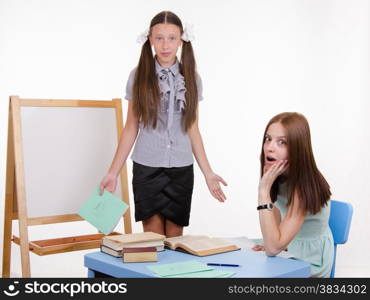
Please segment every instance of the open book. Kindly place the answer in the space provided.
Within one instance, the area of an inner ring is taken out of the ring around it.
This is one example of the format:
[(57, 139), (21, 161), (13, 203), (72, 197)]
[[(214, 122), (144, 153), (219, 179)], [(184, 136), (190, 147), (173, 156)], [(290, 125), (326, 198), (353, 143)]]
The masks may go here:
[(227, 252), (241, 249), (238, 246), (223, 239), (217, 238), (211, 238), (207, 236), (185, 235), (177, 237), (170, 238), (166, 238), (164, 241), (165, 246), (173, 250), (178, 250), (186, 252), (198, 256), (204, 256)]

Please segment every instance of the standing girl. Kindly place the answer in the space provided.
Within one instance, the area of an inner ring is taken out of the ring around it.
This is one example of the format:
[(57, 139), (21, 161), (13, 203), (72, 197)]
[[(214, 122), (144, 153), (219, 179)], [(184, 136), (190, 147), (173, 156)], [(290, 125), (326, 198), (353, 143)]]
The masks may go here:
[[(132, 155), (133, 165), (133, 188), (135, 207), (135, 221), (143, 221), (144, 231), (151, 231), (171, 237), (182, 235), (183, 227), (189, 224), (190, 211), (194, 180), (193, 165), (193, 153), (204, 176), (209, 189), (213, 197), (223, 203), (226, 198), (219, 184), (227, 185), (224, 180), (213, 172), (207, 158), (198, 126), (198, 101), (202, 99), (202, 89), (201, 80), (196, 71), (196, 65), (191, 42), (192, 36), (183, 26), (181, 21), (173, 12), (163, 11), (155, 16), (151, 21), (149, 29), (142, 35), (143, 43), (140, 59), (137, 66), (130, 74), (126, 88), (126, 98), (129, 102), (128, 107), (127, 120), (114, 158), (110, 168), (100, 185), (101, 193), (104, 188), (111, 192), (115, 191), (118, 173), (125, 162), (136, 140), (135, 148)], [(181, 60), (177, 61), (177, 52), (182, 45)], [(155, 56), (153, 56), (152, 47), (154, 48)]]
[(330, 198), (331, 194), (329, 185), (316, 166), (312, 150), (309, 126), (305, 117), (297, 113), (282, 113), (272, 118), (265, 129), (264, 138), (261, 154), (261, 178), (259, 186), (258, 207), (261, 230), (263, 236), (264, 246), (255, 246), (254, 250), (265, 250), (267, 255), (272, 256), (286, 249), (296, 258), (311, 263), (311, 275), (315, 277), (329, 277), (331, 271), (334, 255), (334, 244), (332, 234), (328, 224), (330, 212)]

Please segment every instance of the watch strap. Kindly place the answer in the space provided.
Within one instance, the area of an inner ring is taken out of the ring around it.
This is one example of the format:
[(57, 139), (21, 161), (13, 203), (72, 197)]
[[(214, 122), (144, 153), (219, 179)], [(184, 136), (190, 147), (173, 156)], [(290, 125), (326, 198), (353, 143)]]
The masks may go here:
[(265, 209), (272, 210), (273, 208), (273, 204), (271, 203), (267, 203), (269, 204), (265, 204), (257, 206), (257, 210)]

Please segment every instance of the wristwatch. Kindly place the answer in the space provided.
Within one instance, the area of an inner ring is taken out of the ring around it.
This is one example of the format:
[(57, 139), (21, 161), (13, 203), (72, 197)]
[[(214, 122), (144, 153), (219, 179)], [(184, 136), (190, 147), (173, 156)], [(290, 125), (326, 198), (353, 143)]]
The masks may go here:
[(272, 211), (273, 207), (273, 204), (272, 203), (268, 203), (268, 204), (259, 205), (257, 208), (257, 210), (266, 209), (270, 211)]

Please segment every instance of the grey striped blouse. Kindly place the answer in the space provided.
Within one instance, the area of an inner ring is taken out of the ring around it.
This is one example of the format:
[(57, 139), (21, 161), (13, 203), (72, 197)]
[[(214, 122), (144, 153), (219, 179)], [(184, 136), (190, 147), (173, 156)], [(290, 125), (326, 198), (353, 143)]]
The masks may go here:
[[(181, 167), (190, 165), (194, 163), (191, 144), (188, 134), (183, 130), (182, 123), (182, 111), (185, 107), (186, 102), (185, 95), (186, 90), (184, 78), (179, 71), (179, 65), (178, 61), (169, 68), (164, 68), (155, 60), (157, 74), (160, 91), (160, 108), (158, 114), (156, 130), (150, 126), (144, 127), (141, 121), (139, 124), (139, 132), (131, 158), (135, 162), (146, 166), (155, 167)], [(131, 71), (127, 82), (125, 99), (132, 100), (132, 92), (136, 68)], [(200, 76), (197, 74), (197, 79), (198, 97), (199, 101), (203, 99), (202, 94), (202, 84)]]

